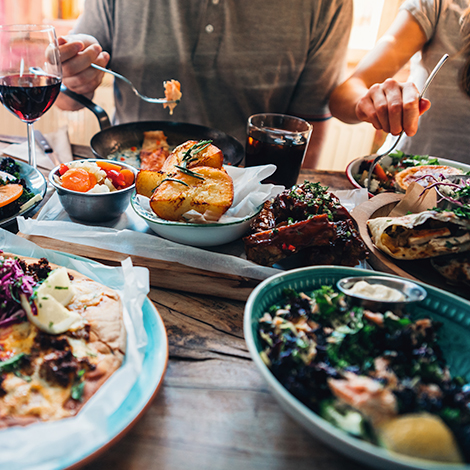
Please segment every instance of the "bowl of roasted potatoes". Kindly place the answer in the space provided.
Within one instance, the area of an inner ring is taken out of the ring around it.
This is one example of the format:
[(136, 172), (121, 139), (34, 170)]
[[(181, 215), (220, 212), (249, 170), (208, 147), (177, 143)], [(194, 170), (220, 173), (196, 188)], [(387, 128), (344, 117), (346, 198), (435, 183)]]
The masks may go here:
[(175, 148), (166, 160), (160, 170), (140, 170), (136, 178), (136, 190), (131, 199), (131, 204), (135, 212), (144, 219), (152, 230), (160, 236), (182, 244), (194, 246), (214, 246), (229, 243), (241, 237), (248, 231), (251, 220), (261, 211), (261, 204), (243, 217), (232, 217), (227, 212), (232, 206), (235, 195), (233, 179), (223, 164), (223, 153), (209, 141), (194, 141), (190, 140)]

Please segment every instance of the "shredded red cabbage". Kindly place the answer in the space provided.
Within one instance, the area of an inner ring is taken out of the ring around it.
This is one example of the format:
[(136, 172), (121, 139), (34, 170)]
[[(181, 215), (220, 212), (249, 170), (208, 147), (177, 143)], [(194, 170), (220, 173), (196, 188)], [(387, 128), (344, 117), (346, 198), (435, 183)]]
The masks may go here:
[(32, 307), (34, 313), (36, 304), (30, 300), (33, 295), (33, 287), (37, 284), (32, 276), (25, 274), (18, 260), (10, 258), (0, 258), (0, 327), (8, 325), (12, 323), (20, 322), (26, 320), (26, 314), (21, 305), (21, 294), (25, 294)]

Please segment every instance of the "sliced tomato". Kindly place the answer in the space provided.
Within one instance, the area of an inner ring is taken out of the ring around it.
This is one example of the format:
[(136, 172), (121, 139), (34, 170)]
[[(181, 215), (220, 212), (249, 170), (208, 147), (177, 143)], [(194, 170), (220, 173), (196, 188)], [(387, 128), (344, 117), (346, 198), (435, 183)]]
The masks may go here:
[(386, 181), (389, 179), (386, 174), (382, 167), (381, 168), (380, 164), (377, 164), (374, 169), (374, 172), (378, 179), (382, 181)]
[(13, 202), (19, 198), (22, 194), (24, 189), (22, 185), (18, 184), (8, 184), (0, 186), (0, 207), (3, 207)]
[(63, 188), (79, 192), (86, 192), (92, 188), (96, 183), (96, 178), (85, 170), (81, 168), (72, 168), (62, 175), (61, 181)]

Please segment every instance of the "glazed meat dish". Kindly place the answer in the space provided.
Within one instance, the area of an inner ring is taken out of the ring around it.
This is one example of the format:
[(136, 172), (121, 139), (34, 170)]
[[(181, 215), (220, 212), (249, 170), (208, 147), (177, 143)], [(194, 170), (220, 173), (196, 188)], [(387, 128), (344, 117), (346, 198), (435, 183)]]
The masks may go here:
[(302, 263), (306, 266), (332, 264), (354, 266), (367, 257), (368, 252), (348, 212), (340, 203), (339, 199), (318, 183), (305, 182), (284, 191), (271, 201), (267, 201), (257, 218), (255, 218), (251, 226), (252, 234), (244, 238), (246, 255), (248, 259), (262, 265), (268, 266), (294, 254), (301, 253)]

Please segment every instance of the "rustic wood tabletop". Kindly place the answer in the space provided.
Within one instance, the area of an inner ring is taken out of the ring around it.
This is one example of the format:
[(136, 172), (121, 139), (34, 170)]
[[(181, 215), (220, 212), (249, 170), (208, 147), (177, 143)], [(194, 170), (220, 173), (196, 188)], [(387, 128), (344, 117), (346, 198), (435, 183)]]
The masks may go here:
[[(169, 361), (162, 387), (142, 418), (120, 440), (82, 468), (89, 470), (141, 470), (160, 469), (177, 470), (181, 469), (204, 470), (290, 469), (294, 470), (321, 469), (335, 470), (364, 468), (339, 454), (311, 435), (286, 415), (272, 396), (250, 358), (243, 336), (243, 320), (244, 302), (205, 295), (192, 294), (153, 287), (148, 295), (163, 319), (168, 334), (169, 346)], [(344, 173), (312, 170), (303, 170), (298, 180), (317, 181), (334, 189), (352, 189)], [(89, 149), (74, 146), (74, 154), (81, 157), (88, 155)], [(0, 150), (14, 140), (0, 137)]]

